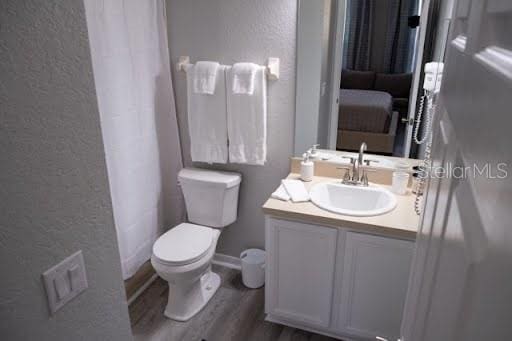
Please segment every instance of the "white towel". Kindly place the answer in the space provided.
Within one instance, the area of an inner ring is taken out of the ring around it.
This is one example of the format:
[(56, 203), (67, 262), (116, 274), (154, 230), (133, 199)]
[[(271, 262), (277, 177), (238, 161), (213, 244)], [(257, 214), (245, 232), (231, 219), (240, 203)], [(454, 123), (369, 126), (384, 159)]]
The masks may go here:
[(286, 191), (290, 196), (292, 201), (295, 202), (305, 202), (310, 200), (310, 198), (309, 194), (304, 185), (302, 181), (298, 180), (288, 179), (283, 179), (282, 184)]
[[(266, 160), (266, 127), (267, 113), (266, 88), (265, 67), (259, 66), (255, 74), (254, 91), (253, 95), (243, 94), (235, 94), (231, 91), (227, 91), (227, 114), (229, 145), (229, 156), (230, 162), (237, 163), (244, 163), (256, 165), (263, 165)], [(227, 73), (228, 89), (232, 89), (233, 81), (232, 67)]]
[(195, 71), (195, 66), (187, 66), (186, 72), (187, 86), (188, 122), (191, 148), (191, 157), (193, 161), (212, 163), (226, 163), (228, 158), (227, 126), (226, 117), (226, 89), (225, 66), (219, 66), (217, 72), (215, 88), (217, 89), (213, 95), (197, 94), (193, 91), (193, 83)]
[(257, 64), (251, 63), (235, 63), (232, 68), (233, 80), (231, 89), (234, 94), (242, 94), (253, 95), (254, 93), (256, 71), (261, 67)]
[(284, 201), (288, 201), (290, 200), (290, 196), (289, 195), (282, 184), (271, 194), (272, 199), (273, 198), (278, 199)]
[(195, 73), (194, 71), (193, 87), (194, 93), (199, 94), (206, 94), (213, 95), (215, 92), (216, 84), (216, 80), (218, 72), (219, 64), (218, 62), (204, 61), (197, 61), (194, 67)]

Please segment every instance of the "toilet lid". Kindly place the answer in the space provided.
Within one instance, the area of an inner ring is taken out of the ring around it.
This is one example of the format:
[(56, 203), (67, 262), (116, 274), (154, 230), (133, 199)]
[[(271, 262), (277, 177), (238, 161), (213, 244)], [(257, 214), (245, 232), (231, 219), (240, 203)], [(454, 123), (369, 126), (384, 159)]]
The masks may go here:
[(208, 227), (187, 223), (183, 223), (171, 229), (158, 238), (153, 247), (153, 255), (161, 262), (173, 265), (183, 265), (195, 262), (203, 257), (209, 250), (214, 238), (214, 230)]

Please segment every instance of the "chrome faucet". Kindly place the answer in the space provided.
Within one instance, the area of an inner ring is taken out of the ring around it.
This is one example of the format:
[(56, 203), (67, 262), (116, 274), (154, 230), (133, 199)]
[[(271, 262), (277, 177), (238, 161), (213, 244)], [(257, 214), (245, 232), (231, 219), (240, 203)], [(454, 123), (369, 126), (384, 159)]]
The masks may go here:
[[(353, 176), (356, 180), (361, 181), (361, 179), (359, 175), (359, 170), (361, 166), (364, 166), (363, 163), (364, 152), (367, 150), (367, 144), (364, 142), (362, 142), (360, 146), (359, 153), (358, 157), (357, 162), (354, 162), (353, 167)], [(364, 169), (363, 172), (364, 174)]]
[[(367, 144), (364, 142), (360, 145), (359, 154), (357, 159), (353, 157), (345, 156), (343, 157), (349, 159), (352, 166), (352, 174), (350, 174), (350, 167), (341, 167), (338, 169), (345, 169), (346, 171), (342, 181), (343, 184), (351, 185), (368, 186), (368, 178), (365, 171), (365, 162), (368, 167), (371, 160), (364, 160), (364, 153), (367, 149)], [(362, 174), (360, 177), (360, 172)], [(362, 170), (362, 172), (359, 171)]]

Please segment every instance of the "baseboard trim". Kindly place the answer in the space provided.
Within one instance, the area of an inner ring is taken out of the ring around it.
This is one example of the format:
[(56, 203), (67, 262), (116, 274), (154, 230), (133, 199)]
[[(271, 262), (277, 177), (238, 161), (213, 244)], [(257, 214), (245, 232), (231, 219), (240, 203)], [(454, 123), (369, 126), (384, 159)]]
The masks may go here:
[(239, 258), (219, 253), (215, 253), (215, 254), (212, 261), (213, 264), (233, 269), (241, 271), (241, 262)]
[(275, 317), (268, 314), (265, 314), (264, 320), (270, 322), (278, 324), (301, 330), (303, 330), (322, 335), (332, 338), (345, 341), (351, 341), (362, 340), (359, 338), (355, 339), (351, 336), (334, 333), (328, 330), (313, 328), (297, 323), (289, 322), (288, 320)]
[(129, 298), (128, 299), (128, 305), (130, 305), (155, 281), (158, 277), (159, 276), (155, 273), (139, 288), (135, 291), (135, 293)]

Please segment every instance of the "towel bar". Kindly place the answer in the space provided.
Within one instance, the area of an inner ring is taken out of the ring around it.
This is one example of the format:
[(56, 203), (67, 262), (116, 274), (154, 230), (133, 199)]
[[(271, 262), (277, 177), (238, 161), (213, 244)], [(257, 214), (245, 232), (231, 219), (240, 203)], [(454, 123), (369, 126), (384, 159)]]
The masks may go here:
[[(267, 63), (266, 67), (265, 65), (267, 78), (270, 80), (279, 80), (280, 58), (271, 57), (267, 59)], [(179, 71), (185, 71), (185, 66), (190, 65), (190, 57), (188, 56), (180, 56), (178, 61), (176, 64), (176, 70)]]

